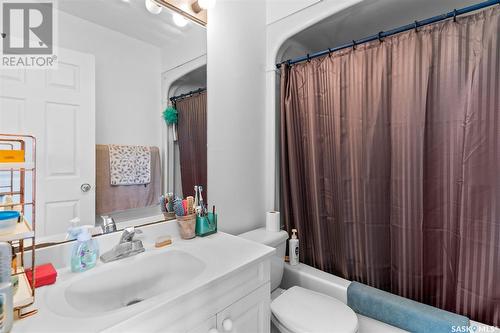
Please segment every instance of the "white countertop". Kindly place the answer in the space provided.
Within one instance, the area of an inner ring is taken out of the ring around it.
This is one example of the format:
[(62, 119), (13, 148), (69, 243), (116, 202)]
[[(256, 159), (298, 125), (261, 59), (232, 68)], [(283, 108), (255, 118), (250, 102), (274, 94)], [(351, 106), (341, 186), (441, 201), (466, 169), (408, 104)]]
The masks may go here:
[[(59, 246), (41, 253), (42, 261), (37, 260), (39, 264), (46, 262), (48, 258), (53, 257), (55, 265), (58, 269), (58, 278), (54, 285), (41, 287), (36, 290), (35, 306), (38, 310), (37, 314), (22, 320), (15, 321), (12, 333), (63, 332), (97, 332), (128, 321), (133, 321), (135, 316), (147, 310), (178, 300), (183, 296), (196, 294), (197, 290), (212, 284), (216, 284), (223, 278), (244, 269), (250, 265), (266, 259), (274, 254), (275, 249), (231, 235), (220, 232), (203, 238), (197, 237), (191, 240), (183, 240), (176, 237), (176, 220), (139, 228), (145, 233), (142, 238), (146, 251), (141, 254), (106, 264), (99, 261), (96, 267), (86, 272), (78, 273), (72, 273), (68, 267), (61, 267), (61, 258), (68, 260), (71, 244)], [(50, 309), (47, 302), (53, 288), (61, 288), (86, 274), (90, 275), (105, 269), (110, 269), (111, 265), (126, 265), (147, 256), (158, 255), (177, 250), (183, 251), (199, 259), (205, 263), (205, 268), (197, 277), (177, 288), (172, 289), (157, 296), (145, 300), (132, 306), (122, 308), (99, 315), (79, 316), (63, 316)], [(111, 234), (98, 237), (101, 253), (110, 249), (116, 242), (121, 233)], [(170, 234), (174, 237), (172, 245), (160, 249), (154, 248), (154, 240), (158, 235)], [(54, 251), (65, 252), (54, 255)]]

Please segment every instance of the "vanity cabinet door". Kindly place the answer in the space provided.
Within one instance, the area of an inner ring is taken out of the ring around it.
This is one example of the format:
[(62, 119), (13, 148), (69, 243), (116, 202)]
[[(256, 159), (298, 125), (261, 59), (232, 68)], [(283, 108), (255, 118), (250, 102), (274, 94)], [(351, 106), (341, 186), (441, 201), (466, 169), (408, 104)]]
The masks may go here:
[(253, 292), (236, 302), (217, 314), (217, 329), (219, 333), (270, 333), (270, 283), (265, 284)]
[(216, 316), (214, 316), (209, 319), (189, 330), (187, 333), (217, 333), (216, 324), (217, 326)]

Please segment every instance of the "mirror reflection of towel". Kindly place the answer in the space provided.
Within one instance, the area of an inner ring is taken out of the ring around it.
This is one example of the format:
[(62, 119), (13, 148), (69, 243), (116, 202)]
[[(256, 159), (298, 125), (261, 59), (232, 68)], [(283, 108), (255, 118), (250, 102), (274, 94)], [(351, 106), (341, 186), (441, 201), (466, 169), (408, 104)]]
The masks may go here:
[(137, 185), (119, 186), (111, 185), (110, 180), (110, 157), (108, 145), (96, 145), (96, 214), (102, 215), (110, 214), (114, 212), (146, 207), (156, 205), (161, 194), (161, 165), (159, 148), (154, 146), (150, 147), (151, 157), (151, 182), (146, 185)]
[(110, 173), (110, 179), (111, 185), (138, 185), (149, 184), (151, 180), (151, 154), (150, 147), (144, 146), (118, 145), (109, 145)]

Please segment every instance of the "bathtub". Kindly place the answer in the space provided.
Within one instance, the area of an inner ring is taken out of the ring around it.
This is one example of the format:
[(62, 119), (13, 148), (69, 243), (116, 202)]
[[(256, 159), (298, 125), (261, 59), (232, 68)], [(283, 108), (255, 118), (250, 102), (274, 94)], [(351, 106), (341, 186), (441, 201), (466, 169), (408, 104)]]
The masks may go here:
[[(299, 286), (328, 295), (334, 297), (347, 304), (347, 288), (351, 282), (339, 277), (322, 271), (301, 263), (295, 266), (285, 263), (284, 273), (280, 288), (287, 289), (293, 286)], [(371, 318), (357, 314), (359, 327), (358, 333), (401, 333), (406, 331)], [(476, 330), (470, 332), (500, 333), (500, 329), (483, 324), (471, 321), (471, 326), (477, 326)], [(273, 297), (279, 296), (276, 294)], [(279, 289), (276, 293), (279, 293)]]

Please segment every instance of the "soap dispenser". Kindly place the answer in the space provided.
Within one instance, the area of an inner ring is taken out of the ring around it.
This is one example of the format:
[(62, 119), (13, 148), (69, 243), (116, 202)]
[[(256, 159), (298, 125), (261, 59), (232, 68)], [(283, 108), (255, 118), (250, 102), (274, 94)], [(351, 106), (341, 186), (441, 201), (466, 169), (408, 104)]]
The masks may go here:
[(289, 259), (290, 265), (297, 265), (299, 262), (299, 241), (296, 234), (297, 230), (296, 229), (292, 229), (292, 236), (290, 240), (289, 241)]
[(76, 217), (69, 221), (70, 225), (70, 226), (68, 229), (65, 240), (72, 240), (76, 239), (79, 232), (80, 217)]
[(99, 253), (98, 245), (96, 241), (92, 238), (89, 226), (84, 226), (79, 228), (78, 229), (77, 242), (73, 246), (71, 257), (71, 268), (72, 272), (82, 272), (90, 269), (95, 267)]

